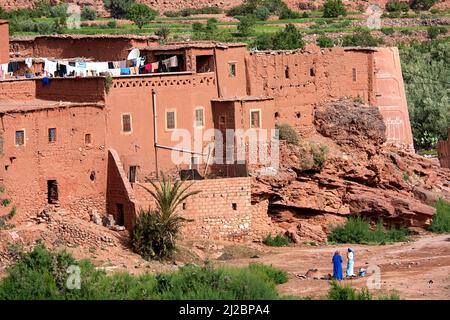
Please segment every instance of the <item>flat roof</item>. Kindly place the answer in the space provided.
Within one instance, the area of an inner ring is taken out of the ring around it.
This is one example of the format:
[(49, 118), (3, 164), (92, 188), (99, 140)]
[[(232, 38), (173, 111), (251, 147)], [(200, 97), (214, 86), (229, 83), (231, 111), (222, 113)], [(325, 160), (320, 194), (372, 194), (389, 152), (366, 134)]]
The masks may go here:
[(237, 97), (231, 97), (219, 98), (211, 99), (211, 101), (218, 102), (231, 102), (240, 101), (244, 102), (249, 101), (259, 101), (272, 100), (275, 98), (271, 96), (243, 96), (239, 97), (235, 96)]
[(176, 50), (190, 48), (198, 48), (202, 49), (202, 48), (206, 49), (211, 48), (220, 48), (243, 47), (248, 46), (244, 43), (225, 43), (214, 41), (187, 41), (185, 42), (178, 42), (165, 44), (161, 45), (152, 46), (148, 46), (138, 49), (142, 50), (153, 51), (163, 51)]
[(120, 39), (143, 40), (155, 40), (155, 41), (159, 39), (159, 37), (154, 35), (144, 36), (134, 35), (130, 34), (128, 35), (98, 34), (94, 35), (76, 34), (56, 34), (54, 35), (45, 35), (23, 36), (14, 36), (10, 38), (10, 41), (32, 41), (38, 38), (45, 39)]
[(53, 109), (63, 108), (82, 107), (93, 107), (104, 108), (105, 104), (100, 102), (83, 103), (73, 102), (51, 101), (46, 100), (32, 99), (34, 100), (22, 101), (0, 101), (0, 115), (3, 115), (13, 113), (21, 113), (37, 111), (43, 111)]

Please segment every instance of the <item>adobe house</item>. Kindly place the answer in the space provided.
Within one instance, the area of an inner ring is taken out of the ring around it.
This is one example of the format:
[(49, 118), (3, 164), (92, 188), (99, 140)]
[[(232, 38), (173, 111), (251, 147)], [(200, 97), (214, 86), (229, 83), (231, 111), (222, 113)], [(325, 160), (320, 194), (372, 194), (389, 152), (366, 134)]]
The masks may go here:
[[(388, 142), (411, 148), (412, 140), (397, 48), (341, 48), (323, 49), (313, 46), (293, 51), (249, 52), (244, 44), (225, 44), (214, 42), (185, 42), (165, 45), (156, 44), (140, 46), (141, 55), (151, 64), (176, 56), (176, 62), (166, 71), (147, 74), (125, 75), (111, 77), (53, 78), (47, 83), (40, 78), (26, 79), (22, 78), (0, 81), (0, 181), (17, 207), (17, 222), (24, 221), (47, 206), (53, 206), (88, 220), (93, 208), (102, 214), (112, 214), (118, 223), (130, 229), (139, 208), (147, 208), (151, 201), (143, 188), (145, 177), (154, 177), (160, 170), (178, 176), (194, 167), (203, 179), (195, 182), (194, 188), (203, 191), (182, 205), (183, 214), (195, 220), (185, 231), (192, 237), (238, 239), (255, 238), (266, 232), (270, 222), (266, 206), (255, 207), (250, 200), (251, 179), (247, 173), (258, 168), (245, 163), (209, 164), (208, 160), (222, 156), (214, 150), (222, 143), (212, 136), (213, 152), (194, 150), (197, 136), (215, 128), (219, 133), (231, 129), (274, 129), (276, 123), (289, 123), (301, 130), (312, 125), (314, 105), (322, 101), (336, 99), (345, 96), (359, 98), (371, 106), (380, 108), (388, 127)], [(179, 128), (190, 134), (187, 146), (180, 146), (176, 136)], [(174, 163), (174, 156), (188, 157), (187, 163)], [(32, 57), (37, 52), (34, 48), (20, 58)], [(127, 56), (131, 46), (120, 52), (121, 60)], [(69, 49), (73, 39), (69, 38), (63, 46)], [(3, 28), (1, 39), (7, 38), (7, 28)], [(196, 164), (199, 157), (207, 158), (201, 165)], [(108, 58), (116, 58), (117, 53), (109, 52)], [(55, 50), (62, 57), (66, 52)], [(96, 59), (105, 58), (99, 54)]]

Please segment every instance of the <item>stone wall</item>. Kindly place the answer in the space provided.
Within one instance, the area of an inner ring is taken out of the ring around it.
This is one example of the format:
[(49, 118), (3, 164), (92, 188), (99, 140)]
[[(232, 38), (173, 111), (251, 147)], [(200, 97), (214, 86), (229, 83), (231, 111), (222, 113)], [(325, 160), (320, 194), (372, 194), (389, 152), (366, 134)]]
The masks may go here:
[(8, 62), (9, 60), (9, 56), (8, 43), (9, 33), (8, 24), (5, 20), (0, 20), (0, 64), (3, 64)]
[[(251, 178), (229, 178), (225, 179), (216, 179), (193, 181), (189, 191), (200, 191), (200, 193), (192, 196), (186, 200), (179, 209), (179, 213), (184, 217), (193, 221), (187, 223), (182, 230), (183, 237), (197, 239), (215, 239), (236, 241), (253, 240), (260, 240), (273, 228), (271, 220), (267, 213), (267, 205), (262, 204), (252, 205), (251, 200)], [(142, 187), (153, 188), (150, 184), (136, 183), (133, 187), (139, 208), (145, 208), (154, 207), (154, 203), (149, 193)]]

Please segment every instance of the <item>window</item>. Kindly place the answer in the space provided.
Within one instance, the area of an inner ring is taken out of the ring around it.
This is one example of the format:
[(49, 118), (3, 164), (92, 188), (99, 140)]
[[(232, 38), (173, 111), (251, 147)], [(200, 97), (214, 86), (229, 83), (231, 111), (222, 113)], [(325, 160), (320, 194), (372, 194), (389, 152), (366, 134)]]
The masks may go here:
[(91, 134), (87, 133), (86, 135), (85, 133), (85, 145), (91, 145), (92, 143), (92, 138)]
[(175, 111), (166, 111), (166, 130), (171, 130), (176, 128), (176, 115)]
[(356, 68), (352, 68), (352, 76), (353, 82), (356, 82), (357, 81), (357, 77)]
[(213, 55), (199, 55), (201, 56), (196, 56), (196, 72), (198, 73), (213, 72), (214, 70), (214, 59)]
[(49, 128), (48, 131), (48, 141), (49, 143), (53, 143), (56, 142), (56, 128)]
[(131, 116), (130, 114), (123, 114), (122, 117), (122, 132), (129, 133), (132, 131)]
[(16, 146), (20, 146), (25, 144), (25, 131), (23, 130), (17, 130), (15, 134), (15, 144)]
[(193, 170), (198, 170), (198, 166), (199, 160), (198, 156), (194, 155), (191, 156), (191, 160), (190, 169)]
[(48, 195), (47, 193), (48, 199), (48, 203), (51, 204), (57, 204), (58, 202), (58, 185), (56, 180), (48, 180), (47, 183)]
[(204, 125), (204, 109), (202, 108), (199, 108), (195, 109), (195, 126), (198, 127), (203, 127)]
[(221, 115), (219, 118), (219, 125), (225, 125), (226, 123), (226, 117), (225, 115)]
[(235, 77), (236, 75), (236, 64), (234, 63), (229, 63), (229, 76), (231, 77)]
[(287, 67), (286, 65), (285, 72), (285, 78), (288, 79), (290, 78), (289, 69), (288, 65)]
[(261, 112), (258, 108), (258, 110), (250, 110), (250, 127), (253, 128), (261, 128)]
[(314, 68), (310, 68), (310, 75), (311, 77), (315, 76), (315, 72)]
[(129, 181), (130, 183), (134, 183), (138, 180), (136, 180), (137, 176), (137, 166), (130, 166), (129, 169)]
[(115, 221), (117, 225), (122, 226), (124, 225), (124, 205), (121, 203), (116, 203), (116, 208), (117, 210), (115, 218), (116, 221)]

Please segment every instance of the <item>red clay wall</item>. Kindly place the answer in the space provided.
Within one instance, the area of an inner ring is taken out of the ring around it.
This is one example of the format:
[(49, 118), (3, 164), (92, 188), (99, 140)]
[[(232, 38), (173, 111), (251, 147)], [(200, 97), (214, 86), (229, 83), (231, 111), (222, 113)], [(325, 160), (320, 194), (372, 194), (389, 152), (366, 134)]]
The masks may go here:
[(449, 130), (449, 139), (444, 141), (439, 141), (437, 145), (437, 148), (439, 160), (441, 167), (450, 168), (450, 128)]
[[(192, 191), (201, 191), (199, 194), (192, 196), (185, 201), (184, 209), (179, 207), (179, 214), (184, 217), (194, 221), (187, 222), (181, 233), (186, 237), (193, 239), (216, 239), (238, 241), (256, 239), (260, 240), (265, 235), (269, 232), (272, 226), (271, 220), (267, 214), (267, 208), (261, 207), (256, 207), (251, 204), (251, 178), (229, 178), (225, 179), (219, 179), (195, 181), (189, 190)], [(134, 189), (138, 205), (143, 208), (154, 207), (154, 203), (149, 193), (139, 184), (134, 184)], [(151, 188), (151, 184), (143, 184), (147, 187)]]
[(134, 200), (134, 192), (129, 183), (118, 154), (114, 149), (110, 149), (108, 153), (107, 190), (107, 212), (115, 217), (115, 220), (118, 221), (118, 205), (123, 205), (124, 220), (124, 224), (127, 229), (131, 230), (134, 222), (136, 206)]
[[(144, 177), (149, 175), (155, 171), (155, 159), (153, 131), (153, 118), (151, 89), (155, 89), (156, 93), (158, 140), (159, 144), (173, 147), (180, 144), (181, 140), (171, 140), (173, 130), (166, 130), (165, 115), (166, 110), (171, 111), (176, 111), (176, 128), (183, 128), (193, 133), (195, 114), (195, 108), (200, 107), (204, 108), (205, 127), (198, 130), (201, 135), (206, 128), (212, 128), (211, 97), (217, 97), (217, 92), (214, 73), (205, 73), (196, 75), (188, 74), (140, 77), (133, 77), (115, 78), (111, 89), (106, 98), (106, 103), (108, 111), (108, 126), (107, 130), (109, 146), (117, 151), (127, 173), (129, 166), (134, 165), (138, 166), (138, 181), (143, 181)], [(165, 170), (174, 168), (171, 158), (171, 151), (158, 149), (158, 162), (159, 170)], [(132, 133), (122, 133), (122, 114), (131, 114), (132, 124)]]
[(36, 80), (36, 98), (44, 100), (59, 101), (84, 102), (96, 102), (104, 100), (105, 92), (105, 78), (89, 77), (87, 78), (56, 78), (50, 79), (50, 84), (43, 86), (41, 80)]
[(156, 43), (153, 37), (111, 36), (73, 36), (67, 35), (65, 36), (48, 36), (26, 37), (18, 37), (10, 39), (10, 50), (14, 55), (14, 57), (36, 57), (67, 58), (74, 58), (81, 57), (90, 58), (96, 61), (104, 61), (121, 60), (126, 59), (130, 49), (134, 47), (141, 47), (150, 46)]
[(8, 24), (6, 21), (0, 20), (0, 64), (8, 63), (9, 59), (9, 33)]
[[(85, 107), (57, 108), (23, 113), (16, 113), (0, 116), (0, 127), (3, 139), (3, 152), (0, 152), (0, 176), (6, 189), (6, 194), (17, 207), (17, 221), (23, 222), (30, 215), (36, 214), (47, 205), (47, 180), (57, 180), (60, 207), (70, 213), (88, 219), (90, 210), (96, 209), (101, 213), (105, 213), (106, 171), (105, 132), (105, 118), (103, 109), (96, 107)], [(21, 146), (15, 146), (15, 130), (25, 130), (25, 144)], [(56, 142), (52, 143), (48, 141), (48, 128), (56, 128)], [(85, 133), (92, 134), (92, 145), (85, 145)]]
[(25, 101), (34, 100), (36, 97), (36, 80), (13, 80), (6, 80), (0, 81), (0, 102), (13, 101)]

